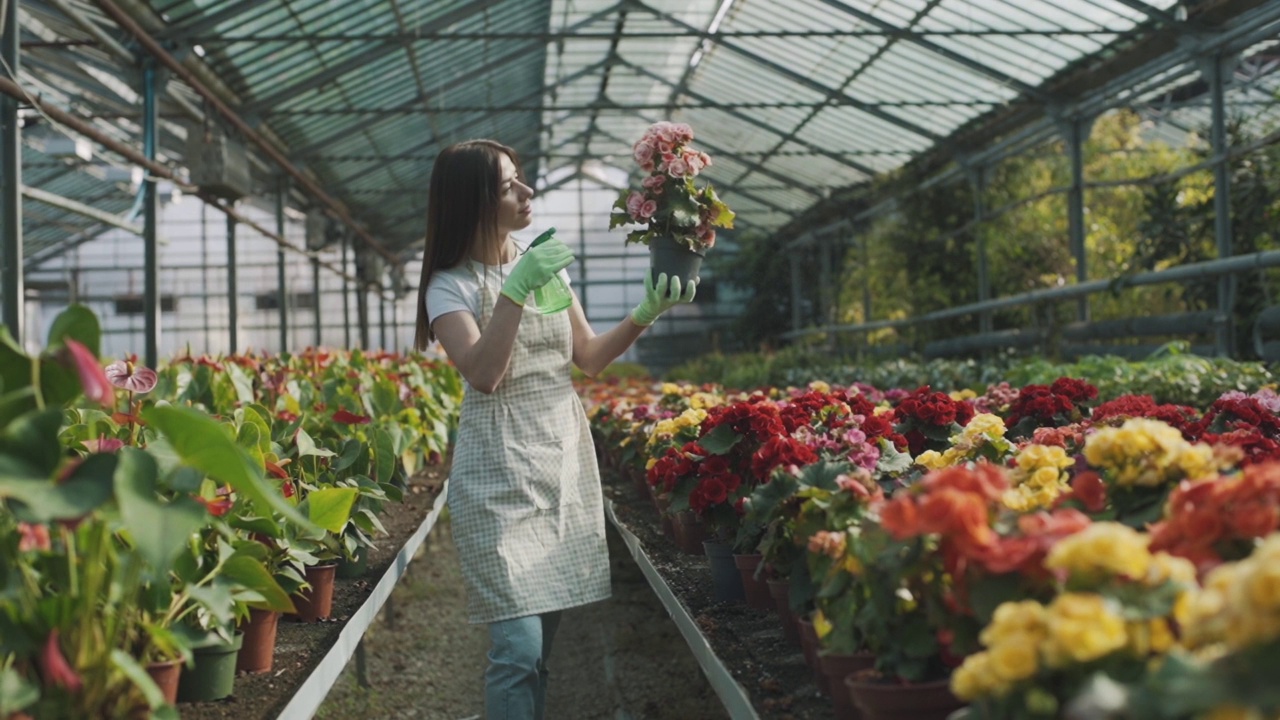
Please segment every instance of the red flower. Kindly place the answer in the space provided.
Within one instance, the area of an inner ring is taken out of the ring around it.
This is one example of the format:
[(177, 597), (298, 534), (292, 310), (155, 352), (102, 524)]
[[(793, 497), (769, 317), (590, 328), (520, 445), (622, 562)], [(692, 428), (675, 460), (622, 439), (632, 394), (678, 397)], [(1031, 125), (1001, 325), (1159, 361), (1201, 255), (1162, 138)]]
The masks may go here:
[(196, 495), (195, 499), (207, 508), (210, 514), (216, 517), (221, 517), (227, 514), (233, 505), (232, 500), (226, 496), (212, 501)]
[(896, 540), (904, 540), (919, 535), (922, 531), (920, 514), (913, 498), (903, 492), (882, 506), (880, 513), (881, 524)]
[(83, 392), (87, 399), (104, 406), (110, 405), (114, 400), (114, 391), (98, 360), (88, 348), (74, 339), (66, 338), (65, 342), (69, 361), (77, 373)]
[(269, 461), (265, 461), (265, 469), (272, 475), (278, 478), (287, 479), (289, 476), (286, 470), (278, 464), (268, 460)]
[(70, 692), (75, 693), (80, 691), (82, 687), (82, 680), (66, 659), (61, 650), (59, 643), (59, 629), (53, 628), (47, 638), (38, 659), (41, 674), (45, 687), (51, 687), (56, 686), (64, 688)]
[(21, 536), (18, 548), (19, 552), (37, 551), (48, 552), (51, 548), (51, 543), (49, 531), (47, 525), (18, 522), (18, 531)]
[(333, 414), (332, 419), (337, 422), (347, 424), (367, 424), (371, 422), (370, 416), (356, 415), (344, 409), (340, 409)]
[(951, 488), (962, 492), (975, 494), (988, 501), (998, 500), (1008, 488), (1008, 484), (1004, 476), (998, 468), (984, 461), (971, 469), (963, 466), (952, 466), (932, 472), (921, 481), (926, 490), (932, 493), (936, 490)]

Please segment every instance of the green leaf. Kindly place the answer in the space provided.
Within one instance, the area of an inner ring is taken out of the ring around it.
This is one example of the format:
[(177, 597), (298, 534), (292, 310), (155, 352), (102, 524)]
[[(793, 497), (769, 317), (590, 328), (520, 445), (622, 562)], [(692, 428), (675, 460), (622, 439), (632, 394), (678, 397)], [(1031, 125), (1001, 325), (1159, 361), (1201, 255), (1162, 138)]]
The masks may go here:
[(310, 520), (315, 524), (335, 534), (340, 533), (350, 518), (352, 508), (359, 493), (356, 488), (328, 487), (309, 493), (307, 497)]
[(37, 687), (23, 678), (13, 668), (0, 668), (0, 717), (6, 717), (23, 709), (36, 702), (40, 698), (40, 693)]
[(47, 351), (53, 351), (65, 345), (65, 339), (69, 337), (81, 343), (96, 356), (100, 356), (100, 345), (101, 329), (97, 316), (87, 307), (78, 303), (69, 306), (56, 317), (50, 327), (47, 344)]
[(399, 412), (403, 407), (399, 399), (399, 390), (396, 384), (387, 380), (379, 380), (374, 384), (370, 398), (375, 414), (382, 417), (392, 416)]
[[(27, 413), (37, 410), (39, 406), (37, 399), (37, 390), (33, 387), (28, 385), (19, 389), (0, 396), (0, 428), (6, 427), (17, 418)], [(0, 326), (0, 331), (4, 330)], [(4, 348), (0, 344), (0, 349)]]
[(49, 355), (39, 359), (40, 371), (40, 389), (41, 395), (47, 407), (60, 407), (66, 405), (82, 394), (83, 390), (80, 379), (75, 370), (62, 364)]
[(57, 408), (49, 408), (42, 411), (27, 413), (8, 424), (0, 438), (0, 453), (20, 458), (33, 468), (40, 475), (51, 476), (62, 460), (62, 448), (58, 436), (63, 420), (62, 411)]
[(166, 702), (161, 691), (148, 673), (133, 656), (123, 650), (116, 648), (111, 650), (110, 656), (112, 664), (133, 682), (135, 686), (139, 688), (147, 702), (149, 708), (156, 708), (166, 704)]
[(219, 578), (229, 580), (242, 588), (256, 593), (262, 597), (262, 601), (249, 604), (263, 609), (287, 612), (293, 612), (295, 608), (287, 593), (279, 585), (260, 561), (243, 554), (235, 554), (224, 563)]
[(240, 366), (235, 363), (227, 362), (222, 365), (228, 374), (237, 397), (242, 406), (247, 406), (256, 400), (252, 381)]
[(393, 440), (387, 432), (380, 428), (374, 429), (376, 473), (375, 480), (380, 483), (390, 482), (395, 469), (396, 459)]
[(325, 457), (333, 457), (337, 454), (330, 450), (317, 447), (314, 441), (308, 433), (303, 429), (299, 428), (296, 435), (296, 442), (299, 458), (310, 456)]
[(166, 504), (157, 500), (158, 475), (156, 461), (144, 451), (127, 447), (120, 450), (115, 473), (115, 490), (122, 518), (134, 541), (135, 548), (152, 569), (162, 576), (166, 576), (177, 555), (185, 549), (188, 538), (205, 524), (207, 515), (203, 506), (190, 497), (182, 496)]
[(730, 425), (724, 424), (718, 426), (697, 441), (697, 444), (713, 455), (724, 455), (741, 440), (742, 436), (736, 433)]
[(282, 515), (288, 520), (306, 527), (310, 524), (279, 494), (264, 481), (262, 467), (254, 464), (251, 458), (228, 437), (218, 422), (194, 409), (171, 406), (153, 406), (142, 411), (146, 421), (165, 435), (173, 449), (184, 463), (205, 472), (208, 476), (231, 487), (254, 506), (258, 513), (269, 517), (272, 511)]
[(26, 521), (44, 522), (82, 517), (106, 502), (112, 496), (112, 476), (116, 461), (115, 455), (97, 454), (89, 457), (77, 467), (69, 479), (61, 483), (54, 483), (48, 478), (33, 474), (32, 469), (8, 456), (0, 456), (0, 498), (8, 497), (22, 502), (25, 508), (14, 508), (14, 515)]

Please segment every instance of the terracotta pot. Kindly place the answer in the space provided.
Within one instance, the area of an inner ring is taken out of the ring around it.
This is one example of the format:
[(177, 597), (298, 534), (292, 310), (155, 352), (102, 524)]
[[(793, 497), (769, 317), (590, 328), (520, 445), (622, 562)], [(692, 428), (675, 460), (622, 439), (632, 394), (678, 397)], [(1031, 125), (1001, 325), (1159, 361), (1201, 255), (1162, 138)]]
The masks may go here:
[(821, 673), (818, 658), (819, 644), (815, 628), (808, 617), (798, 619), (800, 630), (801, 644), (805, 659), (812, 671), (819, 690), (823, 695), (830, 695), (830, 689), (827, 683), (826, 676)]
[(819, 670), (826, 679), (828, 687), (835, 689), (830, 695), (836, 720), (862, 720), (862, 715), (853, 701), (850, 693), (845, 690), (844, 680), (856, 673), (873, 668), (875, 663), (875, 656), (869, 653), (845, 654), (827, 654), (819, 652), (818, 656)]
[(182, 660), (181, 658), (162, 662), (154, 662), (146, 665), (145, 669), (160, 690), (166, 702), (170, 704), (176, 703), (179, 680), (182, 668)]
[(965, 703), (955, 697), (951, 692), (949, 679), (925, 683), (909, 683), (905, 684), (882, 682), (874, 670), (864, 670), (845, 679), (845, 689), (861, 712), (863, 720), (945, 720), (952, 713), (964, 707)]
[(244, 635), (243, 643), (237, 655), (236, 672), (263, 673), (271, 670), (276, 642), (279, 612), (259, 609), (250, 609), (250, 619), (240, 628)]
[(676, 528), (676, 535), (681, 550), (685, 553), (691, 555), (705, 555), (704, 543), (708, 538), (705, 525), (692, 510), (685, 510), (676, 514), (674, 520)]
[(304, 622), (313, 622), (330, 617), (332, 610), (332, 601), (336, 562), (322, 565), (310, 566), (306, 568), (306, 581), (312, 586), (310, 590), (301, 591), (292, 596), (295, 606), (297, 617)]
[(783, 630), (784, 637), (795, 646), (799, 647), (801, 642), (799, 632), (799, 627), (791, 610), (789, 598), (790, 592), (790, 579), (782, 579), (770, 578), (766, 582)]
[(768, 587), (763, 577), (757, 578), (757, 569), (761, 563), (763, 556), (757, 552), (752, 554), (734, 554), (734, 562), (741, 576), (747, 603), (751, 607), (766, 611), (772, 610), (775, 606), (769, 592)]

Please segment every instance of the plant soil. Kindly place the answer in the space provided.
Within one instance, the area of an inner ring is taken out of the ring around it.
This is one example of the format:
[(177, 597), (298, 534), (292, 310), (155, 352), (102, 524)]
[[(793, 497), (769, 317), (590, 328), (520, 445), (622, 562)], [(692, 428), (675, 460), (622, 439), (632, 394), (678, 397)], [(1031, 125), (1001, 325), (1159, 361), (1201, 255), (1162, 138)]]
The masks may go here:
[(752, 608), (743, 603), (726, 603), (713, 601), (710, 571), (706, 557), (683, 554), (673, 540), (663, 536), (656, 508), (648, 496), (641, 498), (634, 484), (604, 471), (606, 499), (612, 499), (617, 520), (637, 537), (649, 559), (701, 630), (716, 655), (747, 693), (757, 714), (764, 720), (829, 720), (833, 715), (831, 700), (819, 692), (813, 674), (805, 662), (801, 649), (785, 640), (777, 613)]

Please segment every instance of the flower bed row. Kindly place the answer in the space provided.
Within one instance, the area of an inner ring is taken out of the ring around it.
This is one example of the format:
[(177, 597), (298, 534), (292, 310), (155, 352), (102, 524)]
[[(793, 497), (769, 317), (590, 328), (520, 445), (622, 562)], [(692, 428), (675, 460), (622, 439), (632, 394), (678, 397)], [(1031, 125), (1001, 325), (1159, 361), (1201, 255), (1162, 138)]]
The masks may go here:
[(1280, 697), (1264, 681), (1266, 663), (1280, 648), (1280, 399), (1272, 391), (1226, 393), (1204, 409), (1155, 403), (1150, 397), (1124, 396), (1098, 404), (1096, 388), (1078, 379), (1060, 378), (1049, 385), (991, 386), (985, 394), (841, 388), (815, 383), (804, 389), (731, 395), (710, 386), (628, 383), (584, 387), (601, 460), (649, 491), (670, 520), (669, 533), (693, 553), (701, 536), (713, 570), (724, 544), (746, 558), (759, 554), (759, 569), (740, 573), (746, 581), (768, 580), (777, 595), (756, 587), (756, 601), (810, 622), (819, 651), (812, 664), (832, 671), (824, 680), (838, 717), (881, 717), (880, 702), (924, 701), (934, 705), (907, 710), (909, 717), (943, 717), (966, 703), (973, 718), (1056, 718), (1072, 712), (1088, 717), (1193, 718), (1237, 710), (1273, 714), (1280, 710)]
[(265, 672), (271, 668), (276, 623), (282, 611), (312, 622), (326, 617), (335, 572), (358, 574), (377, 536), (386, 534), (380, 518), (389, 504), (399, 503), (409, 475), (444, 456), (460, 402), (461, 383), (452, 367), (419, 357), (318, 351), (278, 356), (177, 357), (156, 373), (130, 358), (103, 367), (96, 355), (101, 331), (94, 315), (75, 305), (54, 321), (46, 350), (33, 358), (0, 333), (0, 617), (0, 717), (177, 717), (174, 700), (213, 700), (230, 694), (235, 671)]

